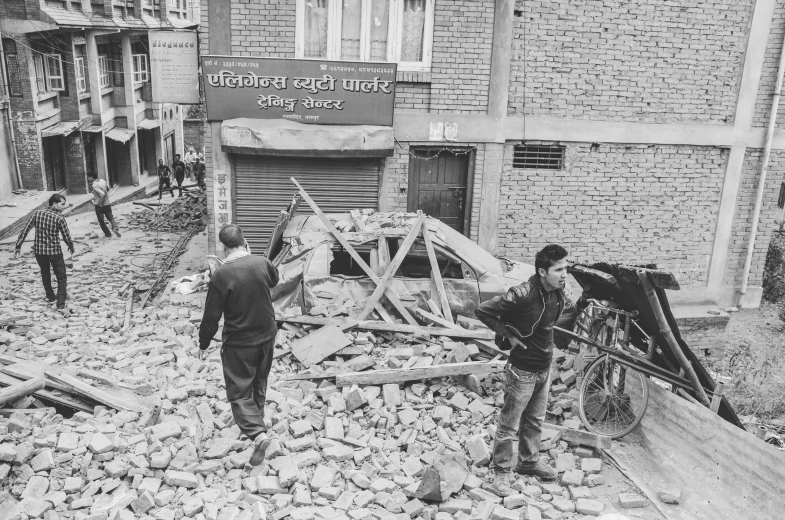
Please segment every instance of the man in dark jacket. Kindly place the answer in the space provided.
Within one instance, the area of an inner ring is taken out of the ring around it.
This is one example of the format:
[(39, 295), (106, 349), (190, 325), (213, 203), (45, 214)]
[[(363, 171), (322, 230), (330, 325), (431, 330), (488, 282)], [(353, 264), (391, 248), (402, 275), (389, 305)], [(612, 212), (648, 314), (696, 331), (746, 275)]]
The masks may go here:
[(184, 181), (186, 172), (186, 167), (185, 163), (181, 161), (181, 155), (176, 153), (174, 162), (172, 164), (172, 172), (174, 173), (175, 179), (178, 185), (179, 193), (179, 197), (182, 197), (182, 185)]
[[(545, 416), (550, 384), (550, 368), (553, 352), (553, 327), (564, 309), (573, 306), (565, 291), (567, 275), (567, 251), (559, 245), (551, 244), (542, 249), (536, 256), (535, 263), (536, 274), (522, 284), (511, 288), (505, 295), (494, 298), (480, 305), (476, 311), (476, 317), (497, 333), (497, 343), (502, 350), (511, 350), (509, 361), (505, 368), (504, 403), (498, 417), (491, 467), (493, 471), (484, 487), (500, 496), (508, 496), (513, 492), (509, 485), (514, 464), (515, 473), (534, 476), (549, 480), (557, 477), (556, 470), (541, 460), (539, 455), (541, 430)], [(513, 440), (517, 434), (519, 443), (517, 461), (513, 452)]]
[(264, 257), (250, 255), (240, 226), (231, 224), (220, 229), (219, 238), (224, 247), (225, 261), (215, 272), (209, 288), (199, 334), (201, 351), (205, 352), (217, 330), (220, 317), (224, 317), (221, 354), (227, 398), (230, 403), (235, 422), (243, 433), (255, 443), (250, 463), (255, 466), (262, 463), (269, 441), (264, 433), (264, 409), (267, 380), (271, 368), (277, 327), (270, 291), (279, 281), (277, 269)]

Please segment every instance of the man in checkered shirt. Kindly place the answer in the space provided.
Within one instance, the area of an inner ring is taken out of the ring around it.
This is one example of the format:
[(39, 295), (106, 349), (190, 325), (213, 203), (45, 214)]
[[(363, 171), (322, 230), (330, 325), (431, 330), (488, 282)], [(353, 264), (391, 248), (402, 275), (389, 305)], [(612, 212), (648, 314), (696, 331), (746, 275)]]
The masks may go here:
[[(16, 243), (15, 258), (19, 257), (24, 240), (32, 228), (36, 228), (33, 250), (41, 271), (42, 280), (46, 293), (46, 297), (49, 302), (57, 301), (57, 310), (65, 309), (67, 279), (65, 262), (60, 244), (60, 232), (67, 245), (70, 254), (74, 254), (74, 247), (66, 221), (61, 213), (67, 206), (65, 197), (60, 194), (53, 194), (49, 200), (49, 208), (36, 211), (20, 234)], [(54, 271), (58, 286), (57, 297), (52, 288), (50, 267)]]

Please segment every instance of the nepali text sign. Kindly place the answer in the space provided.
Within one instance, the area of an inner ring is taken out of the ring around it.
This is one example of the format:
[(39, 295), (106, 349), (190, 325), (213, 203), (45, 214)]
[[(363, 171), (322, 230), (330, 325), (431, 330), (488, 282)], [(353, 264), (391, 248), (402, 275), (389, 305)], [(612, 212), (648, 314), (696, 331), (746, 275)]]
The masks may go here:
[(396, 65), (385, 63), (365, 63), (241, 57), (205, 56), (201, 59), (208, 119), (216, 121), (238, 118), (285, 119), (301, 123), (322, 124), (392, 125), (395, 90)]
[(153, 101), (160, 103), (199, 104), (198, 47), (196, 32), (151, 31), (149, 34), (152, 90)]

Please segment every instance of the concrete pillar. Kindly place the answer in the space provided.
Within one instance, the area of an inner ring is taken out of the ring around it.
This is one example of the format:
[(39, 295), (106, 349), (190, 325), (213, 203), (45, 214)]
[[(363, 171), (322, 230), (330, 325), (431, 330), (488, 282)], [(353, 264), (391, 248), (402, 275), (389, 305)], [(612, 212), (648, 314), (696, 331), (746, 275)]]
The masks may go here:
[[(85, 46), (87, 59), (85, 61), (88, 73), (88, 80), (91, 86), (89, 89), (91, 96), (91, 107), (93, 115), (93, 124), (99, 125), (103, 125), (104, 119), (102, 112), (102, 97), (100, 91), (100, 75), (98, 67), (98, 51), (95, 33), (92, 31), (85, 31)], [(103, 132), (98, 132), (93, 140), (94, 152), (95, 152), (96, 172), (99, 178), (109, 181), (105, 149), (104, 137)]]
[(221, 147), (221, 122), (210, 122), (210, 128), (209, 147), (211, 151), (211, 167), (208, 167), (209, 180), (207, 184), (208, 202), (208, 218), (214, 229), (211, 235), (213, 241), (208, 245), (210, 252), (221, 251), (222, 247), (218, 239), (218, 234), (222, 226), (232, 222), (233, 209), (231, 196), (233, 179), (229, 154), (223, 151)]
[(124, 34), (121, 38), (122, 58), (124, 71), (129, 72), (124, 76), (125, 105), (117, 107), (117, 111), (126, 118), (128, 129), (134, 131), (134, 135), (127, 144), (130, 163), (130, 179), (125, 180), (128, 184), (138, 185), (140, 180), (140, 170), (138, 148), (138, 140), (135, 113), (135, 98), (133, 77), (130, 73), (133, 69), (133, 62), (130, 35)]
[(486, 143), (485, 148), (484, 160), (481, 167), (483, 168), (480, 212), (478, 226), (478, 244), (487, 251), (496, 254), (498, 247), (498, 227), (501, 179), (504, 160), (504, 143)]
[(88, 192), (87, 173), (87, 166), (85, 160), (86, 155), (82, 138), (81, 132), (75, 132), (68, 136), (64, 137), (64, 148), (66, 175), (66, 182), (69, 194), (84, 194)]

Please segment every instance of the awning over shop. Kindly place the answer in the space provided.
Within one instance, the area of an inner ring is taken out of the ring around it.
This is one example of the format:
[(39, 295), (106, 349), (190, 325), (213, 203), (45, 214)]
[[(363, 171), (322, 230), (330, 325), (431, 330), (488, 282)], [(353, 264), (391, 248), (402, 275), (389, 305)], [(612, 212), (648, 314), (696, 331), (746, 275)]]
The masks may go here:
[(333, 157), (379, 157), (392, 155), (394, 146), (393, 127), (362, 125), (320, 125), (304, 124), (286, 120), (264, 120), (244, 118), (223, 121), (221, 129), (222, 149), (227, 152), (262, 155)]
[(145, 119), (138, 123), (137, 124), (137, 129), (150, 130), (158, 127), (161, 125), (161, 121), (157, 119)]
[(94, 133), (101, 133), (103, 129), (104, 128), (100, 125), (92, 125), (82, 129), (83, 132)]
[(119, 128), (115, 128), (108, 131), (105, 135), (105, 137), (110, 139), (124, 144), (128, 141), (133, 137), (135, 133), (133, 130)]
[(68, 135), (77, 129), (79, 125), (79, 121), (64, 121), (56, 124), (48, 128), (42, 130), (41, 137), (46, 137), (63, 136)]

